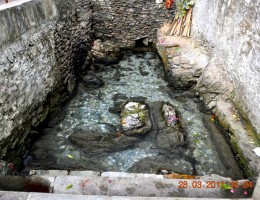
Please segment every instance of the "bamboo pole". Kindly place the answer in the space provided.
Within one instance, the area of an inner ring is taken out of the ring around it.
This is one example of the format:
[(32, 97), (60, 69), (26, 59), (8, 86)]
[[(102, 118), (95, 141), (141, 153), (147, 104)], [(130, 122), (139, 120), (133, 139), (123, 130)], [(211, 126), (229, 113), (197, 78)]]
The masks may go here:
[(178, 37), (181, 33), (183, 23), (184, 17), (181, 17), (177, 27), (176, 29), (176, 33), (175, 33)]
[(172, 27), (168, 30), (171, 30), (169, 34), (170, 35), (175, 35), (179, 36), (180, 35), (184, 37), (189, 37), (190, 35), (191, 28), (192, 14), (192, 9), (189, 9), (186, 14), (185, 16), (180, 17), (175, 17)]
[(173, 35), (173, 33), (175, 30), (178, 24), (178, 20), (176, 18), (173, 23), (173, 25), (172, 29), (170, 33), (170, 35)]
[(192, 10), (192, 9), (190, 9), (187, 14), (184, 26), (185, 26), (183, 32), (182, 31), (182, 36), (187, 37), (191, 36), (190, 35), (191, 18)]

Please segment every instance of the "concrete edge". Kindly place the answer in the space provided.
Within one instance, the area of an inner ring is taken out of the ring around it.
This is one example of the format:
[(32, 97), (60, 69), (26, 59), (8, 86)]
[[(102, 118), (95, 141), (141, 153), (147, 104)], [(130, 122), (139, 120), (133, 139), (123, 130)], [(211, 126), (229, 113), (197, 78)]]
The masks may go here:
[[(107, 196), (87, 195), (82, 195), (62, 194), (41, 193), (29, 193), (6, 191), (0, 191), (0, 200), (208, 200), (208, 198), (195, 198), (165, 197), (139, 197), (135, 196), (131, 197), (121, 196)], [(258, 199), (246, 198), (240, 198), (236, 200), (256, 200)], [(216, 198), (212, 198), (212, 200), (233, 200), (228, 198), (222, 199)]]

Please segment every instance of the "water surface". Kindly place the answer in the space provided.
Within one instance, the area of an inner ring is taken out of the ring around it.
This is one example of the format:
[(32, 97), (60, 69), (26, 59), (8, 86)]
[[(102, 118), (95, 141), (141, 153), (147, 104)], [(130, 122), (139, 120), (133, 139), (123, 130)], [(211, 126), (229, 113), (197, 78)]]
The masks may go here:
[[(210, 136), (210, 132), (204, 125), (202, 119), (203, 115), (198, 109), (194, 99), (185, 97), (181, 102), (179, 98), (175, 98), (180, 94), (174, 94), (164, 77), (164, 73), (162, 64), (156, 53), (148, 53), (141, 54), (129, 54), (124, 57), (117, 67), (107, 66), (101, 71), (97, 72), (98, 76), (102, 77), (105, 83), (103, 87), (93, 90), (87, 88), (80, 84), (78, 88), (77, 94), (69, 103), (65, 109), (66, 115), (64, 119), (59, 124), (52, 128), (47, 128), (42, 131), (42, 135), (32, 148), (32, 153), (35, 159), (28, 165), (32, 168), (96, 170), (154, 172), (155, 168), (159, 168), (158, 163), (155, 167), (152, 160), (158, 158), (162, 168), (171, 166), (172, 170), (179, 173), (204, 175), (214, 173), (225, 176), (232, 176), (236, 170), (236, 174), (240, 174), (238, 167), (231, 168), (224, 165)], [(141, 142), (135, 145), (133, 148), (113, 153), (99, 154), (87, 154), (81, 151), (81, 149), (71, 144), (68, 139), (69, 135), (75, 131), (80, 130), (93, 131), (99, 134), (104, 135), (109, 134), (109, 130), (98, 122), (104, 122), (113, 124), (119, 128), (119, 116), (109, 112), (108, 108), (114, 106), (113, 96), (118, 93), (123, 94), (130, 98), (140, 96), (146, 97), (148, 102), (162, 101), (167, 102), (177, 107), (185, 122), (185, 128), (187, 135), (188, 145), (174, 150), (165, 156), (159, 149), (155, 148), (153, 142), (147, 137), (143, 137)], [(152, 163), (150, 167), (143, 168), (142, 164), (135, 166), (136, 162), (151, 158), (148, 163)]]

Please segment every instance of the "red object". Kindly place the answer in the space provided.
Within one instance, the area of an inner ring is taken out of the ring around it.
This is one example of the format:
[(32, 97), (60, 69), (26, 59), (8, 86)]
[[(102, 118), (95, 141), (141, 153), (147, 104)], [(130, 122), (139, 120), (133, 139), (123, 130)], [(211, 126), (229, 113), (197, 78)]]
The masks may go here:
[(8, 163), (8, 167), (14, 172), (16, 172), (17, 171), (15, 165), (12, 163)]
[(171, 8), (174, 2), (174, 0), (166, 0), (165, 6), (166, 8), (167, 9)]

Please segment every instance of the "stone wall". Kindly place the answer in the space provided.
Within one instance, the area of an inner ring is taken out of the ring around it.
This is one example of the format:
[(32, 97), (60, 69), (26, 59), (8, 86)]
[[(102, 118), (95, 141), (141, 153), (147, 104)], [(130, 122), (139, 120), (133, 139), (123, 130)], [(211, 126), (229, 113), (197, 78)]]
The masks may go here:
[(76, 87), (76, 75), (86, 68), (91, 62), (89, 54), (93, 38), (94, 31), (96, 37), (104, 40), (111, 39), (122, 48), (133, 47), (136, 39), (148, 37), (152, 43), (156, 41), (156, 32), (166, 18), (172, 19), (173, 10), (166, 10), (163, 4), (158, 4), (154, 1), (143, 0), (139, 1), (117, 0), (48, 0), (21, 0), (0, 6), (0, 23), (1, 27), (0, 40), (0, 158), (14, 163), (13, 158), (24, 155), (32, 138), (36, 133), (35, 128), (45, 120), (52, 107), (65, 101), (72, 97)]
[(241, 1), (234, 1), (214, 0), (210, 1), (206, 0), (197, 0), (194, 8), (192, 29), (193, 39), (200, 43), (206, 43), (213, 47), (213, 57), (217, 57), (222, 64), (229, 75), (230, 81), (233, 81), (235, 91), (234, 100), (236, 104), (249, 118), (258, 133), (260, 133), (260, 77), (260, 37), (259, 33), (260, 17), (258, 13), (260, 12), (260, 4), (253, 0)]
[(166, 19), (172, 20), (174, 9), (166, 10), (163, 4), (157, 4), (155, 0), (149, 1), (151, 0), (92, 0), (93, 6), (93, 28), (95, 33), (95, 37), (102, 40), (112, 40), (117, 43), (119, 43), (121, 48), (129, 47), (133, 47), (135, 44), (135, 40), (145, 37), (148, 37), (150, 41), (155, 42), (156, 38), (157, 29), (160, 28), (163, 23)]
[(83, 0), (72, 1), (68, 0), (25, 0), (0, 7), (0, 22), (1, 26), (0, 39), (0, 48), (1, 52), (0, 57), (0, 158), (13, 162), (14, 157), (24, 155), (32, 137), (37, 132), (31, 131), (45, 119), (51, 107), (70, 97), (75, 89), (76, 82), (74, 74), (78, 71), (77, 67), (85, 62), (85, 58), (88, 50), (92, 32), (91, 27), (91, 14), (89, 1)]

